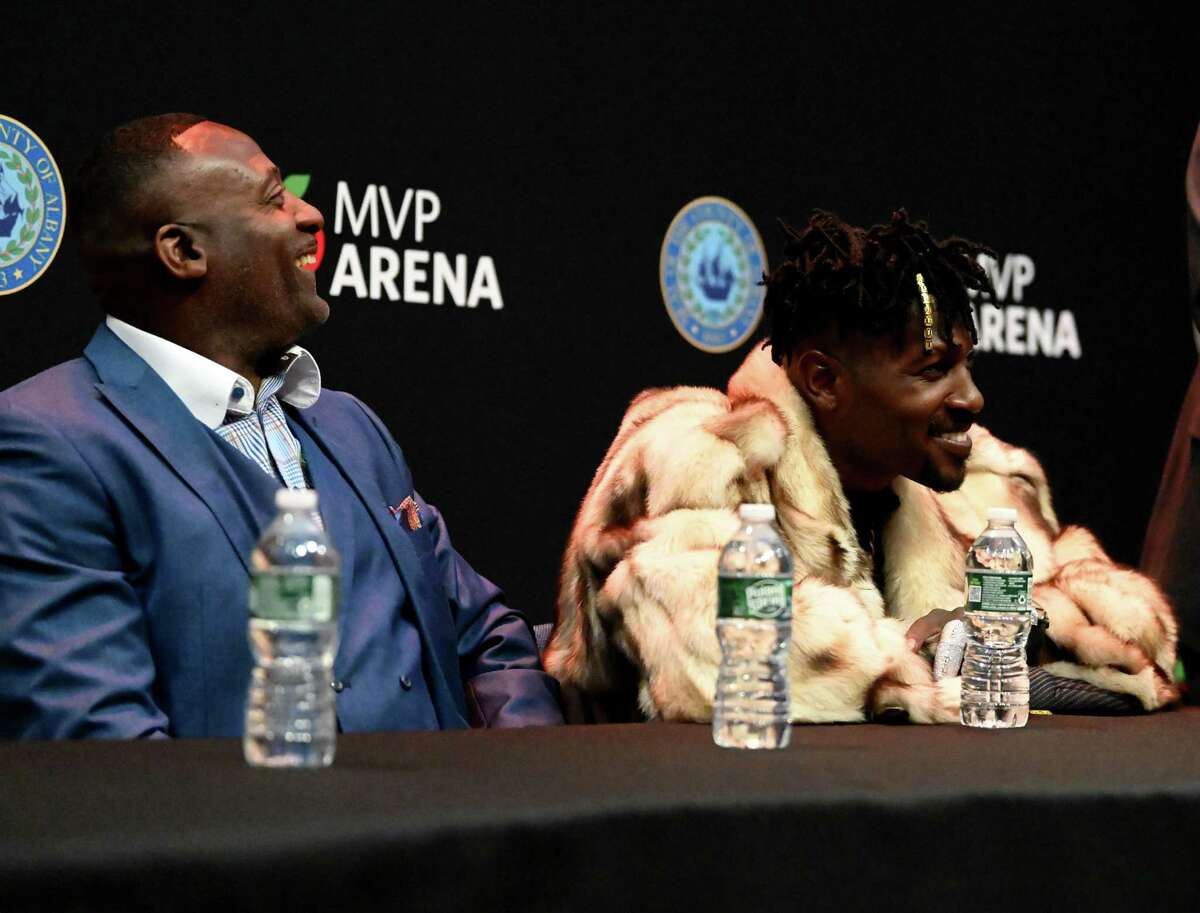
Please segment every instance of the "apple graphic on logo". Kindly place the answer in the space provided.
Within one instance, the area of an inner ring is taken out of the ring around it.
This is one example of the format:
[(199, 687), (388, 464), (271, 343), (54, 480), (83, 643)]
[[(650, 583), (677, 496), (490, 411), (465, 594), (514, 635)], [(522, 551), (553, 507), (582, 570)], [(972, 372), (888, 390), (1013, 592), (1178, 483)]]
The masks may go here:
[[(298, 198), (303, 198), (309, 186), (311, 175), (307, 174), (292, 174), (285, 177), (283, 181), (284, 187)], [(314, 272), (318, 269), (324, 257), (326, 246), (325, 234), (322, 228), (316, 234), (317, 249), (315, 253), (315, 262), (304, 265), (304, 269)]]

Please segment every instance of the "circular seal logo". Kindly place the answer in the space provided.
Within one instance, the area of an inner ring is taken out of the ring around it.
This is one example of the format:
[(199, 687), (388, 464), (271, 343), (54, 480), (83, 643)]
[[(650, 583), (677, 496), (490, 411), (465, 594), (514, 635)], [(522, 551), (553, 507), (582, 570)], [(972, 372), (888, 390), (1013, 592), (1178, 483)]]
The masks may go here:
[(11, 294), (31, 284), (45, 272), (57, 253), (65, 227), (66, 205), (61, 175), (53, 156), (37, 135), (22, 123), (0, 114), (0, 295)]
[(716, 353), (729, 351), (741, 344), (754, 332), (761, 318), (764, 291), (757, 283), (767, 267), (763, 243), (752, 221), (737, 205), (721, 197), (705, 196), (692, 201), (682, 208), (672, 221), (664, 239), (660, 256), (660, 282), (665, 305), (674, 325), (687, 340), (700, 349)]

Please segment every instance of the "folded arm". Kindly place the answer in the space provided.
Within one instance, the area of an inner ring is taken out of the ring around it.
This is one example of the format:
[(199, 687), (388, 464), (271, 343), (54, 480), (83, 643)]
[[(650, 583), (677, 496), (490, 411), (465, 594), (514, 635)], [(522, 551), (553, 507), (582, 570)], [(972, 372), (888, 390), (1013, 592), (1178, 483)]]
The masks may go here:
[(1172, 704), (1179, 696), (1172, 679), (1179, 628), (1168, 600), (1150, 578), (1113, 561), (1091, 532), (1079, 526), (1061, 526), (1052, 503), (1049, 484), (1041, 465), (1029, 452), (1004, 443), (982, 429), (972, 429), (976, 444), (966, 481), (958, 492), (937, 496), (948, 522), (967, 543), (985, 526), (987, 507), (1007, 505), (1018, 509), (1018, 529), (1034, 555), (1033, 601), (1045, 612), (1049, 623), (1043, 647), (1034, 661), (1056, 676), (1084, 681), (1108, 691), (1133, 695), (1147, 711)]
[[(547, 660), (565, 681), (600, 682), (602, 676), (588, 666), (615, 650), (637, 660), (643, 673), (638, 698), (641, 711), (648, 717), (705, 721), (711, 719), (720, 652), (715, 632), (718, 558), (722, 547), (738, 526), (732, 510), (680, 510), (638, 523), (639, 542), (628, 551), (606, 577), (602, 587), (578, 608), (591, 617), (587, 626), (611, 641), (595, 652), (578, 640), (574, 650), (561, 643)], [(891, 710), (901, 711), (914, 722), (945, 722), (957, 719), (958, 681), (935, 682), (928, 663), (907, 649), (904, 623), (877, 615), (853, 588), (834, 585), (800, 567), (793, 590), (792, 642), (789, 654), (790, 718), (797, 722), (860, 721)]]
[(1047, 642), (1036, 662), (1054, 675), (1086, 681), (1099, 688), (1135, 696), (1147, 711), (1174, 703), (1179, 697), (1173, 678), (1178, 632), (1177, 624), (1167, 599), (1150, 579), (1111, 560), (1088, 530), (1069, 526), (1054, 542), (1057, 567), (1053, 576), (1034, 587), (1033, 598), (1048, 616)]

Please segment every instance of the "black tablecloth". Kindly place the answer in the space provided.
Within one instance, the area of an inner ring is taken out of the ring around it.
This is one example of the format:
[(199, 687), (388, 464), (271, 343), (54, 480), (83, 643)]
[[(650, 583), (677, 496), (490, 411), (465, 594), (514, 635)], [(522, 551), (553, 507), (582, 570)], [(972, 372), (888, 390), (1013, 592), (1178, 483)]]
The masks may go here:
[(1133, 718), (1034, 717), (1024, 731), (992, 732), (943, 727), (859, 725), (795, 728), (791, 748), (774, 753), (728, 751), (713, 747), (708, 727), (664, 724), (341, 737), (335, 767), (324, 771), (266, 771), (246, 768), (236, 740), (147, 743), (41, 743), (0, 745), (0, 910), (472, 910), (819, 910), (1191, 911), (1200, 908), (1194, 857), (1200, 840), (1200, 710)]

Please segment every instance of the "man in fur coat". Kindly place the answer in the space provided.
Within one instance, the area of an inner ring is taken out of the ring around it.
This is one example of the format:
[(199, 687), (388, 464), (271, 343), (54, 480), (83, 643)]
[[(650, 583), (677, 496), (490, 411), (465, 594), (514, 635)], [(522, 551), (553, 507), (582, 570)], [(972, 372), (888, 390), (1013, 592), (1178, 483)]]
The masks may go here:
[(976, 335), (969, 293), (991, 293), (976, 257), (986, 249), (958, 238), (934, 242), (924, 226), (897, 212), (890, 223), (864, 231), (818, 211), (803, 231), (791, 230), (784, 261), (766, 281), (767, 341), (749, 355), (724, 392), (688, 387), (648, 391), (633, 400), (581, 506), (565, 555), (555, 629), (543, 661), (573, 697), (576, 718), (616, 720), (644, 718), (709, 721), (721, 651), (715, 634), (717, 562), (720, 551), (737, 527), (736, 508), (742, 502), (774, 503), (778, 528), (796, 560), (790, 665), (792, 721), (860, 721), (889, 711), (923, 723), (958, 721), (960, 678), (934, 679), (925, 644), (961, 609), (965, 552), (985, 524), (989, 506), (1013, 506), (1034, 559), (1034, 601), (1048, 616), (1049, 627), (1036, 660), (1055, 675), (1131, 696), (1147, 711), (1173, 702), (1176, 623), (1166, 600), (1150, 580), (1113, 562), (1087, 529), (1059, 525), (1042, 468), (1030, 453), (1002, 442), (974, 423), (984, 401), (970, 374)]

